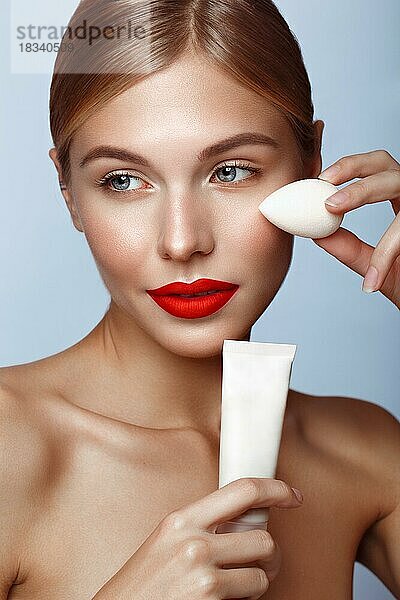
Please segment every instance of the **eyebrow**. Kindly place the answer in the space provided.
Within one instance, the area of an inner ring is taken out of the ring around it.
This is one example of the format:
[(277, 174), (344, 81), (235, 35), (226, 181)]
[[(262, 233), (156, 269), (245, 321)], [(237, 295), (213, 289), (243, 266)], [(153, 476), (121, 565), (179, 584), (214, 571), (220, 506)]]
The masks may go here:
[[(229, 137), (219, 141), (203, 149), (197, 156), (197, 160), (201, 162), (206, 160), (214, 156), (243, 145), (266, 145), (275, 148), (279, 148), (280, 146), (276, 139), (264, 134), (256, 132), (244, 132)], [(80, 161), (80, 167), (84, 167), (87, 163), (100, 158), (112, 158), (127, 162), (136, 163), (147, 167), (151, 167), (149, 161), (143, 156), (137, 153), (121, 148), (105, 145), (101, 145), (90, 150)]]

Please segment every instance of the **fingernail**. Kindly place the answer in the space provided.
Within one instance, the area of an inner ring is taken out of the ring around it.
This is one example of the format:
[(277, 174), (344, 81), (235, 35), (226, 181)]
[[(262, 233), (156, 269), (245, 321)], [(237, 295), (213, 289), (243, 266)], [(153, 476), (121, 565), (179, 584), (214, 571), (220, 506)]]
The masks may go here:
[(325, 204), (332, 206), (337, 206), (343, 203), (348, 199), (348, 195), (343, 191), (339, 191), (334, 194), (334, 195), (330, 197), (325, 200)]
[(296, 488), (292, 487), (292, 489), (297, 499), (301, 502), (303, 501), (303, 496), (301, 492)]
[(362, 290), (367, 293), (371, 292), (376, 291), (376, 287), (378, 282), (378, 278), (379, 274), (377, 268), (372, 265), (370, 265), (365, 275), (363, 283)]
[(328, 179), (333, 178), (337, 175), (340, 169), (340, 167), (336, 165), (332, 166), (321, 172), (318, 178), (324, 179)]

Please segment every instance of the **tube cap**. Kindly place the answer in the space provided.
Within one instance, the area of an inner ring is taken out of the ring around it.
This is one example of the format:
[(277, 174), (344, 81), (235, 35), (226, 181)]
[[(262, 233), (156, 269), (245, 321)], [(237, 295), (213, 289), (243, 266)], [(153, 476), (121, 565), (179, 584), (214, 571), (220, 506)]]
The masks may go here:
[(267, 530), (268, 522), (249, 523), (243, 522), (233, 522), (229, 521), (219, 525), (217, 528), (216, 533), (223, 533), (240, 532), (259, 529)]

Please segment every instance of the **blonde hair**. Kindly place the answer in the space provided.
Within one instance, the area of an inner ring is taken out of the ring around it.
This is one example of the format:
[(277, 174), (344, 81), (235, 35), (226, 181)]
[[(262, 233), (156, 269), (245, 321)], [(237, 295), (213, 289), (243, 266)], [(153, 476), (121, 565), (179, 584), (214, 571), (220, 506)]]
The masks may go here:
[[(65, 183), (70, 181), (69, 149), (74, 134), (87, 119), (112, 98), (125, 91), (140, 80), (170, 65), (186, 50), (194, 50), (267, 99), (286, 117), (293, 130), (303, 163), (314, 155), (316, 142), (313, 120), (314, 109), (311, 96), (311, 88), (298, 41), (272, 0), (82, 0), (72, 16), (62, 39), (64, 50), (60, 49), (56, 58), (50, 91), (50, 128)], [(116, 31), (126, 33), (115, 41)], [(132, 22), (137, 35), (132, 39)]]

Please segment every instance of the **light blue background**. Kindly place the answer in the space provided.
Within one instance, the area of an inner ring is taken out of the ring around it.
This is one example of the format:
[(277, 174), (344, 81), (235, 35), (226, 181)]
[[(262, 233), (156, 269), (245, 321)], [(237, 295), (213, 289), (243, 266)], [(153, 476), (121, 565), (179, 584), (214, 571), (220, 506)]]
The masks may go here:
[[(0, 233), (0, 365), (10, 365), (32, 361), (56, 353), (81, 339), (98, 323), (107, 308), (108, 298), (84, 237), (74, 229), (58, 187), (56, 172), (47, 154), (51, 141), (48, 125), (48, 99), (50, 75), (10, 75), (7, 6), (1, 5), (2, 28), (0, 62), (3, 90), (1, 94), (1, 136), (0, 155), (2, 167)], [(400, 322), (398, 310), (380, 293), (366, 295), (361, 290), (362, 279), (309, 240), (296, 237), (294, 257), (290, 271), (278, 295), (253, 329), (252, 340), (296, 343), (298, 347), (290, 385), (298, 390), (318, 395), (342, 395), (366, 399), (383, 406), (400, 419), (399, 391), (400, 383)], [(396, 0), (337, 0), (333, 2), (314, 0), (277, 0), (277, 4), (300, 43), (312, 86), (315, 116), (326, 122), (323, 140), (323, 168), (342, 156), (385, 148), (399, 161), (400, 51), (399, 33), (400, 3)], [(389, 201), (358, 209), (346, 215), (343, 225), (370, 244), (376, 244), (394, 217)], [(354, 597), (361, 600), (387, 600), (393, 598), (377, 578), (361, 565), (355, 564)], [(65, 24), (72, 12), (67, 5)]]

